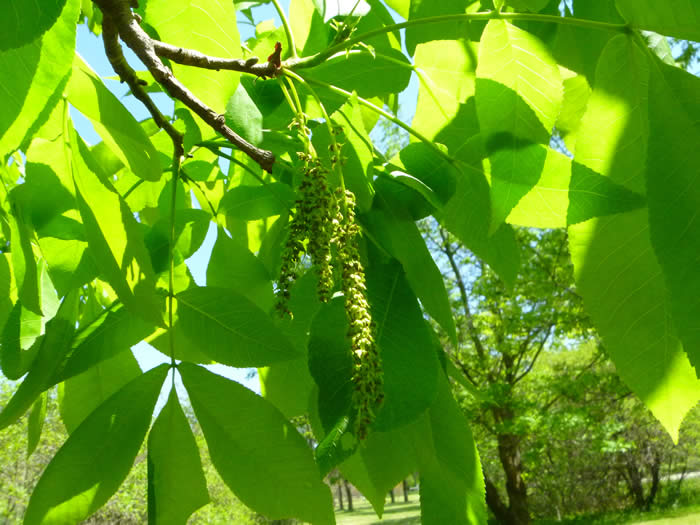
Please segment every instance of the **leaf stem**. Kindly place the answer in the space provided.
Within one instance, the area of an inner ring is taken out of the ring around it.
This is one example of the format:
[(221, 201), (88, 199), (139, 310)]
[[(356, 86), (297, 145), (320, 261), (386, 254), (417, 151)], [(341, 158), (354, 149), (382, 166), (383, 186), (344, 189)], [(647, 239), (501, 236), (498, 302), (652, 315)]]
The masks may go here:
[(169, 341), (169, 347), (172, 367), (176, 367), (175, 358), (175, 340), (173, 314), (174, 286), (174, 250), (176, 226), (176, 214), (177, 188), (180, 176), (181, 164), (181, 148), (174, 144), (173, 169), (170, 217), (169, 250), (168, 248), (169, 271), (168, 317)]
[(413, 26), (453, 21), (481, 21), (498, 20), (529, 21), (567, 25), (619, 32), (629, 31), (629, 24), (615, 24), (572, 17), (566, 17), (533, 13), (506, 13), (495, 11), (445, 15), (422, 18), (385, 26), (363, 33), (332, 46), (312, 56), (299, 59), (289, 59), (283, 63), (283, 67), (295, 69), (309, 68), (318, 65), (337, 53), (375, 36)]
[[(446, 160), (451, 163), (455, 163), (455, 159), (453, 158), (440, 148), (431, 140), (401, 120), (396, 116), (375, 105), (369, 101), (361, 97), (356, 95), (358, 102), (362, 105), (384, 117), (400, 127), (430, 147)], [(349, 98), (354, 94), (336, 86), (310, 78), (306, 78), (307, 84), (314, 84)], [(284, 70), (285, 74), (294, 73), (288, 70)]]
[[(340, 155), (340, 148), (338, 147), (332, 122), (320, 98), (308, 82), (303, 78), (294, 72), (289, 70), (284, 70), (285, 75), (296, 80), (302, 84), (307, 88), (318, 104), (327, 127), (332, 150), (331, 157), (331, 166), (338, 176), (343, 197), (342, 201), (343, 205), (343, 211), (347, 212), (346, 186), (345, 188), (344, 177), (342, 171)], [(343, 216), (348, 216), (345, 212)], [(332, 161), (335, 156), (335, 162)]]
[(298, 58), (294, 37), (292, 31), (285, 13), (283, 9), (278, 0), (272, 0), (273, 3), (281, 20), (287, 37), (288, 45), (290, 49), (291, 54), (293, 58)]

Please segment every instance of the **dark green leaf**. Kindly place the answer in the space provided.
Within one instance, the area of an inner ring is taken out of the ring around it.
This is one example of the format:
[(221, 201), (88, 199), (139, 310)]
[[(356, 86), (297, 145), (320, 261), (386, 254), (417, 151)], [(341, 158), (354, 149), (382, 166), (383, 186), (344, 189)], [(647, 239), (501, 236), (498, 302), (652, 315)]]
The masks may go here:
[(247, 92), (243, 84), (239, 84), (236, 90), (227, 103), (226, 108), (226, 121), (229, 126), (246, 140), (254, 145), (258, 146), (262, 142), (263, 136), (262, 128), (263, 122), (263, 116)]
[(700, 247), (700, 226), (697, 221), (700, 204), (700, 177), (697, 167), (700, 160), (700, 153), (697, 147), (700, 136), (700, 100), (697, 95), (700, 89), (700, 79), (689, 73), (654, 59), (651, 67), (649, 103), (649, 150), (646, 176), (649, 205), (649, 220), (651, 239), (655, 254), (662, 268), (670, 296), (674, 325), (696, 371), (700, 371), (700, 353), (698, 346), (700, 339), (698, 314), (700, 310), (700, 274), (698, 270), (698, 251)]
[(373, 318), (376, 323), (376, 342), (379, 348), (384, 374), (384, 401), (378, 412), (373, 428), (380, 431), (390, 430), (415, 420), (433, 401), (436, 390), (436, 379), (439, 366), (429, 333), (417, 300), (413, 294), (399, 263), (395, 261), (383, 263), (375, 256), (367, 271), (367, 289)]
[(0, 36), (0, 51), (16, 48), (29, 43), (38, 38), (51, 27), (55, 24), (66, 3), (66, 0), (46, 0), (40, 4), (36, 2), (22, 2), (5, 7), (10, 11), (6, 13), (7, 23), (5, 29)]
[(366, 50), (359, 50), (349, 51), (349, 55), (342, 53), (335, 57), (312, 69), (303, 72), (303, 76), (333, 85), (348, 91), (355, 91), (360, 96), (366, 98), (401, 92), (407, 87), (410, 79), (412, 67), (403, 54), (395, 50), (384, 50), (385, 55), (377, 53), (373, 56)]
[(700, 41), (700, 8), (695, 2), (684, 0), (668, 0), (661, 2), (650, 0), (616, 0), (616, 4), (619, 11), (626, 20), (636, 28), (654, 31), (665, 35), (687, 40)]

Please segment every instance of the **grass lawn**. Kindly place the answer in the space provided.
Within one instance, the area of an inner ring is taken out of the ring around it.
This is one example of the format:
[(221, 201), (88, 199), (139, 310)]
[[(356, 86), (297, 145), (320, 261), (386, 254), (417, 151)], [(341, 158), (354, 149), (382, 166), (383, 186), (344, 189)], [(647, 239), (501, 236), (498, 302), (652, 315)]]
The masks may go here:
[(403, 503), (403, 494), (396, 494), (396, 503), (386, 502), (382, 520), (378, 519), (369, 502), (363, 498), (353, 498), (354, 512), (341, 511), (336, 510), (336, 519), (338, 525), (368, 525), (372, 524), (393, 525), (409, 525), (420, 524), (420, 507), (419, 498), (417, 493), (409, 493), (409, 503)]
[[(403, 503), (403, 496), (397, 494), (396, 503), (386, 503), (383, 518), (378, 519), (369, 502), (363, 498), (353, 498), (354, 512), (336, 510), (337, 525), (415, 525), (420, 524), (420, 506), (418, 493), (410, 493), (409, 498), (409, 503)], [(615, 513), (597, 517), (581, 517), (576, 519), (557, 522), (562, 525), (700, 525), (700, 506), (693, 505), (689, 507), (674, 509), (659, 510), (644, 514), (636, 513)], [(536, 520), (534, 524), (549, 525), (556, 523), (548, 520)]]

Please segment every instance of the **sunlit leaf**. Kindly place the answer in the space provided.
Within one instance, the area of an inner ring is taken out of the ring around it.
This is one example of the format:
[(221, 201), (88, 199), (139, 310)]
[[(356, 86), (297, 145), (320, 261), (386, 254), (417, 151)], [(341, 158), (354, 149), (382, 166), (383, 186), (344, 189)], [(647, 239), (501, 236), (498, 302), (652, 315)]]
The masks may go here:
[(163, 382), (168, 372), (168, 365), (162, 365), (133, 380), (102, 404), (76, 429), (50, 462), (36, 486), (29, 501), (24, 518), (25, 524), (74, 523), (84, 520), (106, 502), (119, 487), (128, 473), (151, 423), (151, 417)]
[(323, 483), (309, 447), (293, 426), (267, 401), (235, 382), (214, 374), (194, 365), (183, 363), (179, 368), (195, 412), (203, 431), (212, 461), (224, 481), (244, 504), (274, 520), (292, 516), (317, 524), (334, 523), (332, 499), (328, 487)]

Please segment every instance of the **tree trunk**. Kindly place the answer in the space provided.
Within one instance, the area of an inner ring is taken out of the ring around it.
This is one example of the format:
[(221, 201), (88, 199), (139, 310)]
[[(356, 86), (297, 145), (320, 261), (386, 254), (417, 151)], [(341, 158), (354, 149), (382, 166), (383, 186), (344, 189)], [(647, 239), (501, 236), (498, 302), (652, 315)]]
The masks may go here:
[(660, 473), (661, 459), (659, 454), (655, 452), (653, 462), (650, 466), (651, 474), (651, 485), (649, 493), (645, 500), (645, 510), (649, 510), (658, 492), (660, 484)]
[(391, 501), (392, 504), (396, 503), (395, 502), (394, 488), (392, 487), (389, 492), (390, 497)]
[(352, 512), (354, 510), (351, 489), (350, 485), (346, 480), (342, 480), (345, 488), (347, 501), (347, 507), (349, 512)]
[(341, 482), (340, 481), (336, 484), (337, 490), (337, 494), (339, 505), (339, 510), (344, 510), (343, 501), (343, 495), (342, 491)]
[(489, 508), (496, 518), (498, 523), (507, 523), (509, 518), (509, 511), (507, 506), (503, 503), (496, 487), (488, 477), (485, 477), (486, 501)]
[(642, 482), (642, 476), (640, 471), (634, 461), (635, 460), (628, 460), (624, 468), (624, 474), (623, 476), (627, 484), (629, 492), (634, 501), (634, 506), (639, 509), (644, 509), (645, 501)]
[(506, 490), (509, 502), (508, 509), (508, 519), (504, 522), (507, 525), (529, 525), (530, 521), (526, 485), (523, 478), (523, 469), (521, 457), (521, 438), (514, 434), (502, 434), (497, 436), (499, 456), (505, 474), (506, 484)]
[(404, 503), (408, 503), (409, 502), (408, 491), (408, 484), (406, 480), (404, 479), (402, 483), (403, 489)]

